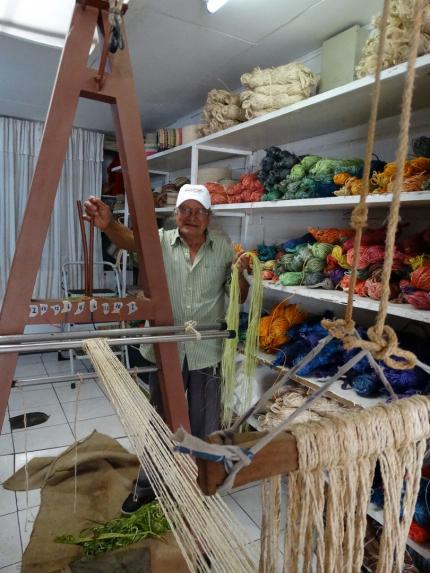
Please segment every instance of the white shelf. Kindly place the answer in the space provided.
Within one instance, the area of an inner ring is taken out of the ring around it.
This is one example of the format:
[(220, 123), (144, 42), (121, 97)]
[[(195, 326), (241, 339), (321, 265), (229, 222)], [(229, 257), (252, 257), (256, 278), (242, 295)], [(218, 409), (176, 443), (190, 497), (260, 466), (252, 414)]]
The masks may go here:
[[(430, 559), (430, 543), (428, 542), (421, 544), (416, 543), (416, 542), (409, 538), (407, 538), (407, 545), (409, 546), (426, 560)], [(367, 513), (376, 521), (382, 525), (384, 524), (383, 519), (383, 510), (378, 508), (371, 502), (368, 507)]]
[[(230, 213), (251, 213), (253, 212), (262, 213), (271, 211), (275, 209), (277, 213), (291, 211), (293, 212), (319, 210), (343, 210), (352, 209), (359, 201), (359, 196), (346, 196), (342, 197), (332, 196), (332, 197), (312, 199), (288, 200), (270, 201), (266, 202), (242, 203), (215, 205), (211, 208), (214, 214), (223, 212)], [(416, 192), (403, 192), (401, 195), (401, 202), (402, 206), (411, 206), (430, 205), (430, 191), (420, 191)], [(372, 208), (388, 208), (392, 200), (392, 194), (376, 194), (368, 197), (367, 202), (368, 206)], [(170, 205), (169, 207), (155, 208), (155, 213), (166, 214), (173, 213), (174, 207)]]
[[(321, 302), (328, 302), (340, 305), (346, 306), (347, 303), (348, 293), (338, 290), (327, 290), (319, 288), (310, 288), (302, 286), (284, 286), (267, 281), (263, 281), (264, 288), (271, 290), (298, 296), (310, 299), (315, 299)], [(419, 322), (430, 323), (430, 311), (416, 309), (409, 304), (393, 303), (389, 303), (388, 308), (388, 314), (392, 316), (396, 316)], [(379, 302), (369, 298), (355, 295), (354, 300), (354, 307), (369, 310), (373, 312), (377, 312), (379, 307)]]
[[(342, 389), (342, 382), (338, 380), (331, 385), (331, 390), (326, 395), (348, 406), (366, 408), (385, 402), (385, 397), (371, 398), (361, 397), (352, 389)], [(304, 378), (295, 374), (292, 378), (292, 380), (313, 390), (319, 389), (323, 384), (325, 380), (309, 377)], [(258, 361), (263, 364), (270, 366), (276, 356), (259, 350), (258, 355)], [(286, 373), (288, 369), (277, 365), (276, 370)]]
[[(147, 157), (149, 170), (173, 171), (189, 168), (191, 163), (191, 149), (193, 145), (208, 145), (212, 147), (239, 149), (253, 151), (314, 137), (332, 132), (334, 128), (338, 131), (364, 124), (368, 121), (369, 116), (373, 77), (367, 76), (281, 109), (230, 128), (163, 152)], [(382, 76), (382, 89), (378, 117), (383, 118), (398, 115), (400, 111), (404, 77), (406, 70), (406, 62), (383, 71)], [(430, 54), (417, 58), (416, 69), (416, 79), (413, 104), (414, 110), (429, 106), (428, 92), (430, 94)], [(224, 152), (200, 149), (199, 154), (199, 164), (211, 162), (229, 156)]]

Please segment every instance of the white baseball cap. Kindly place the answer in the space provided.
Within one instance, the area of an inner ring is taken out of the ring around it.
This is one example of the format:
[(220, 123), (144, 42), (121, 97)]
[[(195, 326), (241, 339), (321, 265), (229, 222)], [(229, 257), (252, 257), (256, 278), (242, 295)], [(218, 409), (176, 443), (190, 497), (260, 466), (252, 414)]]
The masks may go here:
[(185, 184), (180, 189), (178, 194), (176, 203), (176, 207), (178, 207), (184, 202), (188, 200), (193, 200), (197, 201), (204, 207), (209, 210), (211, 207), (211, 199), (210, 194), (207, 188), (203, 185), (199, 185)]

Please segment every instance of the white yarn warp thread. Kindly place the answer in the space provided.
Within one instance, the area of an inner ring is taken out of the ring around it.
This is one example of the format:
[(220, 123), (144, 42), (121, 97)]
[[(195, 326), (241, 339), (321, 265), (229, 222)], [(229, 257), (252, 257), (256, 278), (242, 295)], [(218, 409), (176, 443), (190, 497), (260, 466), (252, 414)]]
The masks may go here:
[(292, 104), (307, 98), (314, 94), (319, 81), (318, 77), (308, 68), (302, 64), (296, 63), (292, 63), (274, 68), (261, 69), (256, 67), (251, 73), (242, 74), (241, 79), (242, 85), (249, 88), (240, 94), (242, 107), (245, 113), (246, 118), (250, 119)]
[(111, 402), (115, 407), (139, 459), (155, 492), (189, 568), (191, 572), (208, 573), (215, 570), (220, 573), (253, 573), (257, 570), (256, 557), (250, 544), (251, 540), (223, 500), (219, 495), (205, 497), (197, 486), (197, 469), (192, 457), (173, 452), (174, 444), (170, 430), (137, 386), (125, 368), (117, 359), (104, 339), (94, 339), (85, 341), (84, 346)]
[[(383, 69), (399, 64), (399, 63), (407, 61), (413, 34), (414, 14), (415, 0), (391, 0), (390, 11), (388, 18), (383, 60)], [(375, 72), (377, 60), (378, 41), (381, 25), (381, 16), (377, 15), (373, 20), (374, 31), (368, 39), (362, 51), (362, 57), (356, 68), (356, 73), (359, 78)], [(419, 56), (430, 52), (430, 1), (428, 0), (424, 9), (418, 53)]]

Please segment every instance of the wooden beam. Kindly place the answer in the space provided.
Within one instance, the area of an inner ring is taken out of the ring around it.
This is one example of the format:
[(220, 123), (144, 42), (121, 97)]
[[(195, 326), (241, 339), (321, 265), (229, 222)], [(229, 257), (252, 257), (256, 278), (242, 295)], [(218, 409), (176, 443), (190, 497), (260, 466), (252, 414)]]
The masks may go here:
[[(234, 485), (236, 487), (278, 475), (287, 474), (298, 469), (298, 455), (296, 439), (290, 433), (286, 432), (276, 437), (264, 448), (256, 454), (250, 465), (244, 468), (237, 474)], [(201, 490), (207, 495), (215, 494), (228, 475), (222, 463), (213, 462), (197, 458), (198, 474), (198, 484)], [(266, 432), (247, 432), (234, 435), (230, 444), (239, 445), (244, 449), (248, 449), (257, 443), (259, 439), (266, 435)], [(217, 434), (210, 435), (207, 441), (211, 443), (223, 444), (222, 438)]]

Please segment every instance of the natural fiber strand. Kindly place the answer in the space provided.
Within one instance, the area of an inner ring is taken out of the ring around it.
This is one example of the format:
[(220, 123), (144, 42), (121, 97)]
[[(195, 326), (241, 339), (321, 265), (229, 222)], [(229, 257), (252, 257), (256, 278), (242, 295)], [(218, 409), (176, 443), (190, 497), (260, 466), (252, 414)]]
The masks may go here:
[(261, 527), (263, 534), (261, 541), (259, 573), (277, 573), (278, 569), (279, 553), (280, 518), (281, 506), (281, 475), (264, 480), (261, 487), (262, 517)]
[(77, 510), (77, 479), (78, 457), (78, 449), (77, 426), (78, 413), (79, 397), (80, 391), (83, 380), (82, 374), (78, 374), (79, 379), (78, 382), (77, 389), (75, 406), (74, 425), (75, 447), (74, 470), (74, 514)]
[(419, 488), (419, 481), (426, 443), (430, 430), (429, 420), (430, 400), (424, 397), (414, 397), (393, 403), (309, 424), (297, 424), (289, 430), (296, 437), (299, 456), (299, 469), (289, 476), (288, 489), (287, 526), (284, 572), (308, 571), (308, 558), (315, 549), (318, 570), (358, 573), (362, 565), (366, 516), (375, 466), (379, 459), (384, 486), (384, 526), (377, 572), (401, 572), (407, 536)]
[(136, 385), (127, 371), (114, 355), (105, 340), (93, 339), (85, 342), (85, 349), (111, 402), (114, 406), (134, 447), (160, 503), (190, 570), (208, 573), (212, 567), (221, 573), (242, 572), (254, 573), (258, 567), (252, 558), (252, 549), (247, 545), (250, 541), (244, 531), (220, 496), (204, 497), (196, 484), (197, 472), (195, 464), (191, 457), (175, 453), (171, 432), (167, 426)]
[[(221, 419), (223, 426), (227, 427), (231, 425), (234, 413), (233, 408), (235, 390), (237, 385), (236, 374), (236, 357), (238, 341), (240, 298), (239, 275), (237, 264), (233, 265), (228, 307), (226, 317), (227, 328), (236, 332), (235, 338), (225, 340), (222, 359), (222, 379), (221, 392), (222, 414)], [(249, 256), (252, 262), (253, 274), (253, 280), (251, 292), (247, 332), (245, 346), (244, 381), (240, 389), (240, 402), (247, 409), (250, 405), (252, 394), (252, 378), (257, 362), (257, 354), (259, 342), (259, 324), (261, 316), (263, 293), (263, 286), (261, 278), (261, 265), (257, 255), (251, 252), (240, 256)]]

